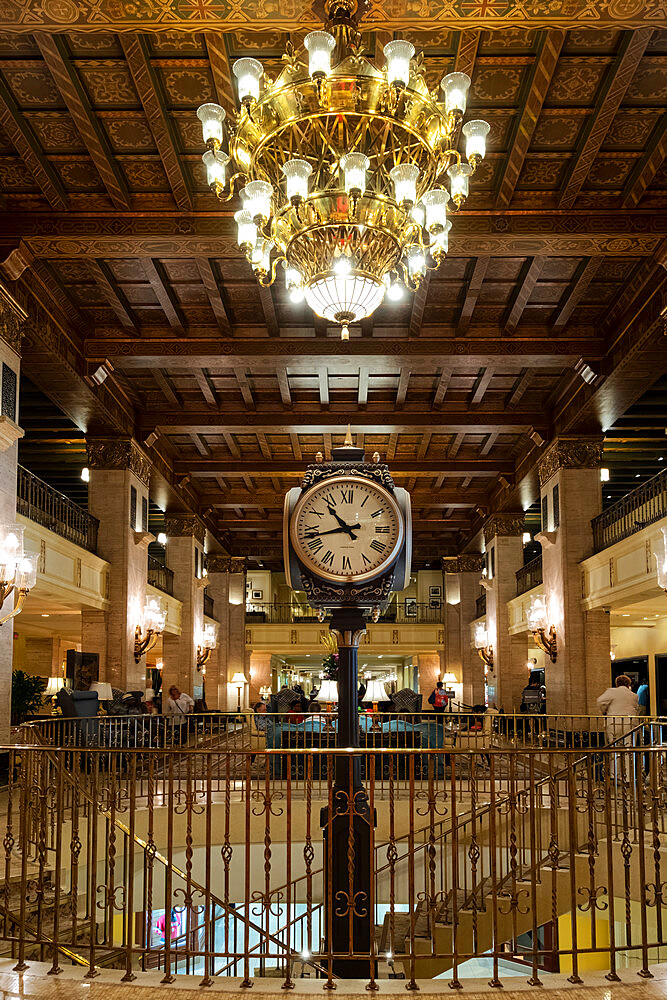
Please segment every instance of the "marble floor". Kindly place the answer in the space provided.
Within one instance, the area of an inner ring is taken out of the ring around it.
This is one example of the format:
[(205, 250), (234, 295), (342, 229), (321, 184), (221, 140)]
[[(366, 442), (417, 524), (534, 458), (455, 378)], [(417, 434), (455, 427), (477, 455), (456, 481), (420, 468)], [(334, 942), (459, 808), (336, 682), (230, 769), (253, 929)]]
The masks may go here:
[[(166, 994), (178, 993), (178, 1000), (194, 1000), (195, 996), (199, 997), (222, 993), (240, 995), (239, 980), (219, 979), (208, 989), (197, 987), (197, 981), (182, 977), (174, 984), (160, 985), (160, 973), (144, 973), (132, 983), (120, 983), (121, 972), (104, 971), (92, 981), (84, 979), (82, 969), (67, 968), (58, 976), (48, 976), (48, 964), (33, 963), (26, 973), (18, 974), (12, 971), (13, 961), (1, 960), (0, 965), (0, 1000), (119, 1000), (158, 1000)], [(653, 980), (642, 980), (633, 972), (626, 970), (621, 973), (622, 982), (613, 984), (605, 981), (602, 974), (590, 974), (587, 985), (571, 985), (561, 976), (550, 977), (548, 986), (539, 987), (539, 995), (546, 1000), (667, 1000), (667, 965), (655, 967)], [(536, 989), (524, 979), (512, 978), (502, 990), (492, 990), (484, 980), (466, 979), (460, 995), (476, 1000), (499, 994), (507, 1000), (525, 1000), (525, 994)], [(458, 995), (450, 990), (445, 979), (419, 982), (420, 995), (426, 998)], [(264, 999), (285, 997), (276, 980), (254, 980), (250, 994), (261, 994)], [(367, 1000), (369, 994), (361, 983), (355, 981), (337, 982), (336, 995)], [(298, 980), (291, 995), (321, 996), (323, 991), (322, 981)], [(382, 980), (378, 991), (380, 995), (405, 996), (405, 982)]]

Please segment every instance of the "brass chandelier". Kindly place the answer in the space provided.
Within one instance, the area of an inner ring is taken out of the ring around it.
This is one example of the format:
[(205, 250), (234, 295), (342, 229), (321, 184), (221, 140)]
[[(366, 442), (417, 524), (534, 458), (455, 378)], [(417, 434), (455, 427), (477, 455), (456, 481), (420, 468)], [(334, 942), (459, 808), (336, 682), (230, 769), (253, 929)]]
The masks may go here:
[[(349, 325), (371, 315), (385, 298), (400, 299), (405, 285), (416, 290), (428, 270), (436, 269), (448, 253), (448, 208), (460, 209), (468, 194), (470, 177), (485, 154), (489, 124), (471, 120), (464, 125), (465, 161), (454, 145), (464, 116), (470, 77), (457, 71), (444, 77), (437, 93), (428, 91), (421, 60), (410, 41), (393, 40), (383, 47), (387, 65), (381, 70), (362, 54), (356, 0), (327, 0), (325, 30), (311, 32), (304, 38), (304, 49), (296, 52), (290, 43), (283, 58), (284, 67), (274, 82), (265, 74), (259, 60), (244, 57), (233, 64), (241, 110), (231, 118), (220, 105), (208, 103), (197, 109), (207, 150), (203, 156), (209, 184), (219, 200), (230, 201), (239, 186), (243, 207), (235, 214), (239, 243), (262, 286), (273, 284), (281, 263), (291, 301), (305, 301), (318, 316), (340, 325), (343, 339), (349, 339)], [(229, 164), (234, 168), (226, 193)]]

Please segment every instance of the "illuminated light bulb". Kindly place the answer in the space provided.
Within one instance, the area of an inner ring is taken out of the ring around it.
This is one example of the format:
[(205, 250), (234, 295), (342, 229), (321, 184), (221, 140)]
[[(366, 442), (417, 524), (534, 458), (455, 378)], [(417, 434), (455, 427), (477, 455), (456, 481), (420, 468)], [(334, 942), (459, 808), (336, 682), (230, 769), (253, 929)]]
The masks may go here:
[(224, 189), (226, 177), (226, 168), (229, 162), (229, 156), (221, 151), (209, 150), (203, 154), (202, 159), (207, 171), (207, 182), (210, 187), (217, 186)]
[(455, 163), (447, 171), (450, 181), (451, 200), (455, 203), (458, 209), (468, 196), (469, 192), (469, 179), (473, 172), (473, 168), (469, 164), (461, 163)]
[(383, 280), (387, 289), (387, 297), (393, 301), (400, 301), (404, 296), (405, 289), (403, 284), (396, 280), (392, 281), (391, 277), (388, 273)]
[(342, 255), (334, 262), (333, 270), (336, 275), (340, 277), (349, 276), (352, 270), (352, 265), (349, 257)]
[(438, 261), (448, 253), (448, 242), (449, 232), (452, 227), (452, 223), (447, 221), (443, 229), (434, 235), (430, 247), (431, 255)]
[(359, 195), (364, 193), (366, 186), (366, 173), (370, 166), (370, 160), (365, 154), (359, 153), (347, 153), (340, 159), (340, 166), (344, 173), (344, 185), (346, 193)]
[(423, 251), (418, 247), (414, 247), (409, 250), (407, 260), (409, 277), (414, 278), (418, 277), (423, 277), (425, 270), (425, 256)]
[(423, 228), (425, 223), (425, 209), (422, 203), (420, 202), (412, 207), (410, 214), (411, 218), (421, 227)]
[(387, 61), (387, 79), (391, 85), (403, 87), (408, 85), (410, 72), (410, 62), (416, 50), (411, 42), (403, 40), (394, 40), (385, 45), (383, 51)]
[(254, 247), (257, 240), (257, 227), (249, 211), (243, 209), (236, 212), (234, 216), (238, 228), (237, 241), (240, 247)]
[(447, 204), (449, 200), (449, 195), (447, 191), (443, 189), (432, 189), (423, 195), (422, 202), (425, 208), (425, 226), (430, 233), (436, 233), (444, 229), (447, 221)]
[(608, 468), (600, 468), (600, 480), (603, 482), (608, 482), (610, 478), (610, 473)]
[(303, 287), (292, 287), (288, 293), (291, 304), (299, 304), (303, 302), (305, 298), (305, 291)]
[(349, 341), (349, 328), (347, 324), (344, 324), (341, 329), (341, 341)]
[(468, 91), (471, 83), (470, 77), (466, 73), (454, 72), (442, 78), (441, 87), (444, 93), (444, 101), (447, 114), (464, 114), (466, 108)]
[(312, 168), (308, 162), (302, 159), (295, 158), (288, 161), (282, 166), (282, 171), (286, 178), (287, 184), (287, 197), (293, 202), (307, 198), (308, 194), (308, 184), (309, 178), (312, 173)]
[(309, 73), (312, 79), (321, 79), (327, 76), (331, 69), (331, 58), (335, 45), (335, 38), (327, 31), (319, 30), (308, 33), (304, 40), (304, 45), (309, 55)]
[(259, 239), (252, 251), (250, 257), (250, 262), (254, 271), (267, 274), (270, 270), (270, 252), (274, 245), (273, 240)]
[(197, 111), (197, 116), (202, 124), (202, 128), (203, 138), (206, 145), (217, 149), (222, 144), (224, 127), (223, 125), (226, 115), (225, 109), (214, 103), (208, 103), (199, 107)]
[(37, 556), (24, 556), (20, 561), (18, 566), (19, 574), (19, 578), (16, 582), (20, 589), (30, 590), (35, 586), (37, 573)]
[(81, 473), (81, 480), (87, 484), (90, 480), (90, 471), (88, 467), (83, 467)]
[(167, 544), (167, 536), (164, 532), (160, 532), (157, 536), (157, 542), (163, 546)]
[(273, 186), (265, 181), (258, 180), (249, 182), (240, 192), (243, 203), (243, 208), (250, 213), (251, 218), (255, 220), (259, 218), (265, 223), (271, 216), (271, 200), (273, 193)]
[(416, 186), (420, 171), (416, 165), (412, 164), (397, 164), (390, 172), (390, 177), (394, 186), (395, 199), (397, 203), (404, 204), (413, 205), (416, 200)]
[(522, 541), (524, 545), (530, 543), (531, 541), (531, 537), (530, 532), (523, 532), (522, 537)]
[(490, 130), (490, 125), (486, 122), (482, 120), (474, 120), (466, 123), (462, 128), (462, 132), (466, 139), (466, 157), (471, 165), (476, 165), (476, 163), (484, 158), (486, 151), (486, 138)]
[(259, 100), (260, 82), (263, 72), (263, 67), (260, 61), (253, 58), (246, 57), (236, 61), (233, 66), (233, 72), (237, 79), (238, 92), (240, 101), (246, 103)]

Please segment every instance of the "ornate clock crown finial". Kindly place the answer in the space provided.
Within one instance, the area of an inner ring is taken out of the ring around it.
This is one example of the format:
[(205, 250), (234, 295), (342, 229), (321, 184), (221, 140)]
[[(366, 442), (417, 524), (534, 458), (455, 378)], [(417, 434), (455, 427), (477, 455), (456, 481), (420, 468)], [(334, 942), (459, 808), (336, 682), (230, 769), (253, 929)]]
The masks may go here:
[(352, 439), (351, 430), (351, 425), (352, 424), (348, 423), (347, 428), (344, 444), (347, 447), (353, 447), (354, 443)]
[(332, 449), (332, 461), (336, 463), (345, 462), (365, 462), (365, 453), (363, 448), (356, 447), (352, 439), (351, 426), (352, 425), (348, 424), (343, 446), (339, 446)]

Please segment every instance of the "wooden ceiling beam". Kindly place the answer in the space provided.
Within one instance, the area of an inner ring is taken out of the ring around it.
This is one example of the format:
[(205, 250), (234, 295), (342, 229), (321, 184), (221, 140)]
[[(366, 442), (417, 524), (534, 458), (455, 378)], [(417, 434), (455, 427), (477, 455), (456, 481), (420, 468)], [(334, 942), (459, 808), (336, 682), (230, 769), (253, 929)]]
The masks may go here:
[(475, 262), (473, 273), (467, 288), (466, 294), (459, 318), (456, 331), (458, 335), (465, 334), (470, 324), (477, 301), (488, 267), (490, 258), (486, 257), (478, 257)]
[(196, 433), (192, 433), (191, 437), (200, 455), (204, 457), (210, 457), (211, 452), (203, 439), (200, 435)]
[[(484, 490), (467, 488), (465, 492), (452, 487), (436, 490), (426, 481), (419, 480), (412, 497), (412, 502), (415, 509), (430, 507), (434, 509), (458, 508), (469, 508), (488, 501), (488, 494)], [(221, 509), (243, 506), (249, 509), (256, 507), (282, 507), (283, 495), (263, 489), (256, 489), (251, 492), (240, 488), (238, 482), (231, 488), (225, 487), (226, 492), (222, 496), (218, 490), (213, 491), (200, 479), (201, 491), (199, 495), (202, 504), (215, 506)], [(309, 463), (315, 460), (307, 456), (297, 460)], [(211, 480), (223, 478), (211, 473)]]
[(361, 365), (359, 370), (358, 389), (358, 398), (357, 402), (359, 407), (366, 407), (368, 401), (369, 379), (369, 369), (365, 366)]
[(398, 410), (402, 409), (405, 403), (407, 393), (409, 384), (410, 374), (410, 370), (402, 370), (399, 376), (396, 395), (395, 406)]
[(456, 457), (464, 441), (466, 435), (464, 431), (456, 433), (452, 442), (449, 447), (447, 454), (449, 460), (454, 460)]
[(627, 179), (623, 192), (622, 205), (623, 209), (633, 209), (638, 205), (643, 195), (663, 163), (667, 154), (667, 112), (664, 112), (649, 138), (648, 143), (641, 158), (637, 163)]
[(431, 406), (431, 409), (436, 409), (442, 406), (444, 402), (447, 390), (451, 381), (452, 373), (452, 368), (444, 367), (439, 375), (436, 387)]
[(263, 457), (270, 462), (273, 458), (273, 456), (266, 437), (266, 433), (259, 431), (255, 431), (259, 447)]
[(321, 408), (328, 409), (330, 400), (329, 395), (328, 369), (325, 367), (319, 368), (318, 375), (319, 398)]
[[(45, 155), (32, 130), (21, 113), (13, 94), (0, 75), (0, 123), (24, 164), (47, 199), (52, 208), (58, 211), (66, 211), (68, 207), (68, 196), (58, 174)], [(12, 232), (11, 228), (6, 228), (5, 232)]]
[(69, 58), (65, 36), (51, 35), (38, 32), (34, 35), (44, 60), (109, 195), (114, 206), (122, 210), (129, 210), (131, 206), (131, 197), (122, 171), (117, 163), (107, 136), (91, 105), (84, 85)]
[(292, 399), (289, 382), (289, 376), (287, 368), (277, 368), (276, 375), (283, 406), (291, 409), (292, 403)]
[(458, 38), (454, 69), (458, 72), (462, 72), (468, 75), (472, 80), (474, 69), (475, 61), (481, 35), (481, 31), (477, 30), (461, 30)]
[[(240, 453), (232, 458), (219, 458), (175, 460), (174, 470), (177, 475), (189, 474), (192, 478), (209, 477), (220, 474), (233, 480), (244, 475), (265, 479), (273, 476), (296, 477), (303, 475), (303, 461), (286, 458), (277, 455), (270, 461), (256, 458), (242, 459)], [(476, 454), (456, 456), (450, 455), (445, 458), (419, 460), (415, 458), (408, 459), (394, 456), (392, 463), (392, 473), (430, 477), (449, 474), (455, 476), (466, 475), (488, 477), (498, 474), (513, 474), (515, 470), (515, 461), (506, 457), (481, 458)], [(328, 438), (331, 445), (331, 433), (322, 436)]]
[(142, 262), (147, 278), (171, 327), (178, 332), (183, 332), (183, 321), (174, 294), (162, 276), (160, 262), (151, 258), (144, 258)]
[(495, 444), (499, 435), (499, 431), (493, 431), (488, 434), (480, 449), (480, 456), (487, 456), (490, 452)]
[(271, 287), (267, 287), (258, 282), (257, 285), (261, 304), (265, 320), (266, 328), (270, 337), (276, 338), (279, 337), (280, 331), (273, 299)]
[(616, 57), (606, 73), (598, 94), (594, 111), (587, 119), (576, 155), (573, 159), (562, 186), (558, 205), (561, 210), (572, 208), (583, 186), (642, 58), (653, 33), (654, 28), (644, 27), (633, 32), (623, 32)]
[[(343, 433), (352, 418), (357, 430), (372, 433), (416, 433), (428, 428), (440, 433), (464, 431), (486, 433), (498, 426), (518, 433), (532, 427), (547, 429), (549, 415), (532, 407), (522, 411), (507, 412), (504, 408), (475, 405), (475, 409), (469, 409), (461, 404), (449, 404), (436, 412), (422, 407), (398, 413), (392, 408), (376, 408), (351, 414), (349, 405), (335, 411), (301, 407), (297, 410), (288, 410), (275, 406), (255, 411), (246, 375), (241, 374), (242, 392), (247, 400), (248, 412), (238, 407), (224, 410), (173, 408), (143, 410), (137, 417), (137, 429), (146, 437), (153, 429), (160, 428), (167, 434), (189, 433), (192, 428), (202, 433), (218, 434), (221, 428), (262, 428), (269, 431), (312, 433)], [(494, 373), (491, 368), (478, 377), (471, 399), (481, 400)]]
[(205, 31), (204, 36), (218, 101), (228, 115), (236, 112), (236, 99), (232, 79), (232, 72), (224, 33), (216, 31)]
[(552, 328), (557, 332), (563, 329), (603, 263), (604, 257), (591, 257), (582, 261), (577, 270), (572, 281), (561, 298), (552, 321)]
[(178, 138), (172, 118), (167, 112), (161, 80), (152, 67), (147, 40), (142, 35), (130, 35), (124, 34), (119, 36), (127, 64), (155, 142), (176, 203), (184, 211), (192, 210), (194, 203), (187, 176), (178, 154)]
[(430, 430), (426, 430), (422, 435), (418, 450), (417, 457), (421, 461), (426, 458), (432, 437), (432, 433)]
[(535, 129), (557, 65), (566, 34), (563, 30), (540, 31), (536, 55), (530, 73), (527, 89), (527, 95), (522, 111), (517, 116), (513, 132), (507, 142), (508, 153), (498, 187), (498, 192), (495, 205), (496, 209), (507, 208), (511, 202)]
[(520, 402), (528, 388), (533, 374), (529, 369), (523, 369), (516, 381), (510, 393), (507, 398), (506, 403), (506, 408), (515, 408)]
[(487, 367), (481, 369), (473, 387), (470, 399), (470, 406), (477, 406), (482, 403), (485, 394), (495, 373), (492, 367)]
[(196, 262), (198, 270), (218, 326), (221, 332), (227, 335), (231, 334), (231, 324), (221, 296), (220, 289), (214, 273), (209, 259), (205, 257), (196, 257)]
[(302, 451), (300, 445), (299, 439), (297, 434), (291, 433), (290, 436), (290, 442), (294, 459), (300, 462), (302, 461)]
[[(234, 371), (235, 377), (245, 405), (250, 410), (255, 410), (255, 402), (249, 380), (246, 372), (237, 367)], [(226, 419), (224, 424), (227, 424)]]
[(505, 333), (512, 334), (516, 329), (526, 306), (534, 289), (544, 265), (544, 257), (534, 257), (524, 270), (523, 277), (514, 292), (507, 313), (507, 317), (505, 321)]
[(87, 265), (96, 284), (100, 287), (121, 324), (124, 328), (136, 330), (138, 324), (132, 309), (123, 292), (116, 282), (110, 269), (104, 260), (90, 260)]
[(194, 376), (198, 386), (206, 402), (211, 406), (217, 408), (218, 404), (215, 388), (212, 381), (208, 375), (205, 369), (194, 369)]
[(166, 399), (172, 406), (181, 408), (182, 404), (182, 399), (176, 391), (173, 385), (168, 372), (156, 368), (153, 371), (153, 376), (160, 390)]
[[(224, 430), (222, 432), (223, 438), (227, 447), (234, 459), (241, 459), (241, 453), (239, 448), (232, 433)], [(252, 486), (248, 486), (248, 489), (252, 489)]]
[(414, 293), (411, 315), (409, 326), (409, 337), (417, 337), (420, 335), (425, 308), (429, 289), (431, 273), (427, 271), (421, 281), (418, 287)]

